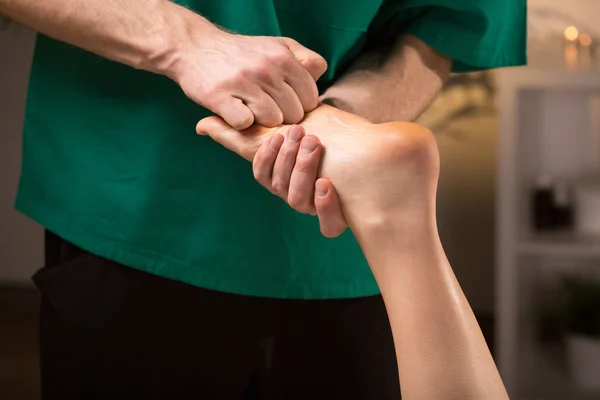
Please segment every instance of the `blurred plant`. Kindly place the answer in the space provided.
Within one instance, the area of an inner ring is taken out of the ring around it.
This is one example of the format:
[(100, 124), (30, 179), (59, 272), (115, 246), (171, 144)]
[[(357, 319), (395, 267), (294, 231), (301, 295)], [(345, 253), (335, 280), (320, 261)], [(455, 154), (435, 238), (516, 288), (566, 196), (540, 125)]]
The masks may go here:
[(552, 288), (547, 288), (542, 292), (546, 293), (536, 306), (536, 332), (538, 340), (544, 343), (554, 343), (563, 339), (565, 335), (574, 334), (600, 339), (600, 279), (588, 276), (579, 276), (563, 274), (556, 286), (552, 285)]
[(600, 279), (589, 276), (583, 277), (565, 275), (562, 279), (561, 284), (560, 308), (563, 325), (567, 332), (600, 339)]

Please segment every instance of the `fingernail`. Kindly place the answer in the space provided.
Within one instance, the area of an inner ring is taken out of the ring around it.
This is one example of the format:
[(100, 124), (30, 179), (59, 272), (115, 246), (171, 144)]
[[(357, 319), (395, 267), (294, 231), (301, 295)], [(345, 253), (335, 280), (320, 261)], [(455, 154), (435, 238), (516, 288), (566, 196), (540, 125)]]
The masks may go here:
[(303, 154), (309, 154), (313, 152), (317, 147), (318, 143), (314, 138), (305, 137), (302, 141), (301, 144), (301, 150)]
[(289, 128), (288, 135), (289, 138), (295, 141), (299, 141), (302, 139), (303, 133), (302, 129), (298, 126), (294, 125)]
[(270, 142), (270, 148), (275, 151), (279, 151), (280, 147), (281, 148), (283, 141), (281, 137), (282, 136), (276, 135), (274, 136), (272, 136)]
[(319, 183), (317, 183), (316, 186), (316, 193), (318, 197), (325, 197), (328, 191), (326, 185)]

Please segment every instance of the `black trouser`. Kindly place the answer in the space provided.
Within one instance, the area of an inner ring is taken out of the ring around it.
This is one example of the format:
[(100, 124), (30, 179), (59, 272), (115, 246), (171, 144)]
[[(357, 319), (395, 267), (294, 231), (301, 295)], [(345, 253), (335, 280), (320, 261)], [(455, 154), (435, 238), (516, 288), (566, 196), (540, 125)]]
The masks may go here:
[(42, 400), (146, 399), (175, 400), (199, 399), (354, 400), (396, 400), (400, 398), (395, 355), (389, 324), (381, 297), (337, 300), (290, 300), (249, 297), (206, 290), (138, 271), (90, 254), (64, 241), (60, 243), (60, 260), (41, 269), (32, 278), (42, 292), (41, 334)]

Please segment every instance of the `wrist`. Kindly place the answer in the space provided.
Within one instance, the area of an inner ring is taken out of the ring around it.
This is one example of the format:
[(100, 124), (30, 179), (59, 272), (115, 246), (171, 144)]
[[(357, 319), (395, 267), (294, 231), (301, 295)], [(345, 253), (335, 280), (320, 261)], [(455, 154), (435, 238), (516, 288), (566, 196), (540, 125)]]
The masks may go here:
[(177, 82), (191, 49), (197, 47), (217, 33), (224, 33), (202, 16), (186, 8), (173, 3), (169, 1), (161, 2), (161, 17), (160, 28), (156, 29), (156, 37), (148, 39), (149, 45), (141, 69), (166, 76)]

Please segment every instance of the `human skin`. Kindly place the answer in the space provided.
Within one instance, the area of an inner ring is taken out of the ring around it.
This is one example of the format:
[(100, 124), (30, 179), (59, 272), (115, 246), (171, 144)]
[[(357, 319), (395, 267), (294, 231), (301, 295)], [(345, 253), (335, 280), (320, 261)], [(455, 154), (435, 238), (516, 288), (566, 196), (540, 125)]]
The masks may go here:
[[(388, 48), (377, 48), (361, 55), (355, 60), (346, 73), (321, 95), (321, 100), (340, 109), (360, 116), (374, 123), (397, 121), (413, 122), (429, 106), (444, 84), (452, 68), (452, 60), (412, 35), (402, 35)], [(329, 238), (340, 235), (347, 227), (339, 204), (335, 200), (335, 189), (330, 182), (319, 181), (318, 186), (325, 186), (333, 193), (315, 203), (313, 198), (317, 188), (315, 183), (322, 150), (319, 141), (313, 136), (302, 137), (298, 134), (294, 136), (276, 137), (268, 145), (264, 144), (253, 159), (253, 167), (256, 179), (266, 188), (283, 199), (297, 211), (318, 216), (322, 233)]]
[[(436, 143), (430, 131), (413, 123), (400, 122), (373, 124), (362, 118), (326, 105), (320, 105), (297, 126), (273, 128), (254, 126), (244, 131), (236, 131), (216, 116), (199, 121), (196, 129), (251, 162), (259, 149), (279, 135), (286, 136), (298, 128), (318, 138), (323, 147), (323, 160), (318, 176), (334, 186), (345, 218), (358, 241), (374, 274), (385, 302), (394, 338), (403, 399), (411, 400), (452, 399), (470, 400), (507, 399), (507, 394), (478, 324), (445, 256), (437, 230), (435, 207), (436, 190), (439, 172), (439, 158)], [(314, 202), (321, 201), (317, 194)]]
[(164, 75), (175, 81), (189, 98), (220, 116), (237, 129), (245, 129), (255, 122), (267, 126), (279, 126), (282, 122), (295, 123), (302, 119), (305, 112), (314, 109), (318, 103), (316, 80), (327, 70), (327, 63), (321, 56), (289, 38), (239, 35), (223, 31), (198, 14), (166, 0), (0, 0), (0, 13), (41, 33), (135, 68)]
[[(132, 67), (164, 75), (176, 81), (189, 98), (219, 115), (237, 129), (245, 129), (253, 123), (269, 126), (297, 122), (318, 104), (318, 94), (315, 82), (327, 68), (326, 60), (288, 37), (254, 37), (230, 34), (218, 28), (200, 15), (166, 0), (87, 0), (82, 8), (83, 0), (0, 0), (0, 12), (39, 32)], [(414, 117), (429, 105), (445, 80), (451, 61), (414, 37), (405, 34), (389, 49), (378, 49), (361, 55), (342, 79), (321, 96), (322, 100), (377, 122), (384, 118), (391, 120), (406, 120)], [(304, 213), (318, 214), (322, 231), (328, 236), (338, 236), (347, 227), (338, 203), (324, 203), (317, 209), (313, 201), (315, 172), (320, 162), (320, 147), (317, 142), (310, 154), (302, 153), (295, 168), (295, 160), (279, 160), (271, 178), (261, 172), (261, 184), (284, 199), (295, 209)], [(287, 140), (283, 147), (297, 153), (300, 142)], [(258, 156), (256, 162), (258, 169), (270, 169)], [(306, 176), (311, 172), (312, 176), (302, 179), (296, 177)], [(296, 178), (290, 181), (292, 169)]]
[[(0, 13), (36, 31), (107, 58), (135, 68), (167, 76), (179, 84), (183, 91), (189, 98), (219, 115), (233, 127), (243, 130), (255, 122), (265, 126), (278, 126), (283, 122), (292, 123), (299, 122), (307, 111), (314, 109), (318, 103), (317, 79), (326, 71), (327, 63), (322, 57), (287, 37), (257, 37), (231, 34), (220, 29), (197, 13), (166, 0), (0, 0)], [(315, 175), (307, 187), (296, 188), (287, 184), (286, 189), (302, 194), (313, 190)], [(314, 171), (317, 167), (321, 158), (313, 154), (309, 160)], [(340, 217), (339, 205), (334, 204), (332, 215)], [(327, 225), (329, 213), (322, 213), (322, 221)]]

